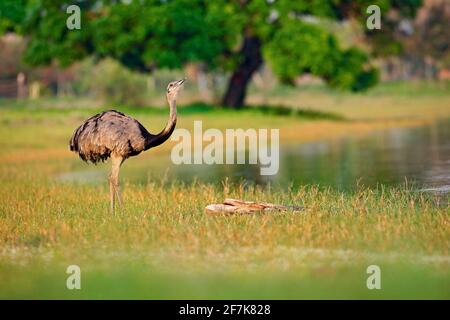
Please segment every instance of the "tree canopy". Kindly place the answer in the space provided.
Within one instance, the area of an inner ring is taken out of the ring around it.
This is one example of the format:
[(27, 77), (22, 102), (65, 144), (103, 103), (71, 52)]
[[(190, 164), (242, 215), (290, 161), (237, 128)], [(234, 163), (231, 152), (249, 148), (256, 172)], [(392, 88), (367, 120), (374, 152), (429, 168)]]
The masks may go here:
[[(377, 82), (377, 71), (369, 62), (369, 55), (356, 47), (342, 48), (334, 35), (322, 26), (320, 19), (336, 20), (355, 19), (365, 25), (367, 7), (374, 4), (379, 6), (383, 14), (394, 8), (402, 14), (413, 14), (421, 4), (421, 0), (361, 0), (357, 1), (343, 0), (234, 0), (167, 0), (89, 1), (25, 0), (18, 1), (4, 0), (6, 4), (15, 8), (3, 28), (19, 25), (18, 30), (30, 38), (24, 60), (33, 65), (48, 64), (56, 60), (64, 67), (87, 56), (112, 57), (130, 69), (147, 72), (157, 68), (179, 68), (189, 62), (202, 62), (212, 69), (219, 69), (232, 74), (223, 101), (224, 105), (235, 107), (243, 105), (247, 86), (254, 72), (265, 62), (269, 64), (276, 74), (283, 82), (292, 83), (297, 76), (308, 73), (321, 77), (331, 86), (356, 91), (370, 87)], [(67, 7), (76, 3), (81, 9), (81, 30), (70, 30), (66, 27)]]

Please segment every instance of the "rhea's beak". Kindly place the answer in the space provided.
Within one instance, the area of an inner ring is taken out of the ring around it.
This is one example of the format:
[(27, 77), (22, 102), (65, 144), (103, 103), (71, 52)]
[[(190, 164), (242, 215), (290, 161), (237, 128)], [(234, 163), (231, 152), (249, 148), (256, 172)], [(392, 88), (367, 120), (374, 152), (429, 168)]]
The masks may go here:
[(184, 78), (182, 79), (177, 81), (176, 85), (179, 86), (181, 86), (186, 80), (186, 78)]

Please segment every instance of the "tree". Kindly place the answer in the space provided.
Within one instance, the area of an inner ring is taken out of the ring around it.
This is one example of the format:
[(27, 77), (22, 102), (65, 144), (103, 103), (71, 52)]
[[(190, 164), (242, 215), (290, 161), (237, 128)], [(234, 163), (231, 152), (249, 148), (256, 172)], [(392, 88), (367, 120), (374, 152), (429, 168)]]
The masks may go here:
[[(450, 2), (446, 0), (426, 0), (417, 12), (411, 8), (417, 7), (422, 1), (411, 0), (403, 2), (401, 7), (391, 10), (390, 14), (383, 16), (383, 33), (374, 33), (366, 32), (372, 46), (372, 54), (389, 62), (389, 72), (388, 76), (394, 79), (403, 78), (412, 78), (431, 79), (438, 76), (438, 69), (444, 69), (450, 67), (450, 47), (449, 43), (450, 31), (448, 24), (450, 17)], [(404, 4), (409, 3), (409, 7)]]
[(16, 31), (20, 31), (20, 26), (23, 21), (25, 17), (26, 4), (24, 0), (2, 0), (0, 3), (0, 34), (7, 32)]
[[(333, 35), (322, 27), (321, 19), (341, 20), (346, 19), (356, 19), (365, 24), (366, 8), (373, 4), (379, 5), (384, 13), (395, 7), (403, 6), (399, 0), (362, 0), (358, 1), (342, 0), (214, 0), (192, 0), (82, 1), (75, 2), (81, 7), (81, 30), (68, 30), (66, 25), (68, 1), (46, 0), (29, 0), (26, 7), (27, 15), (23, 22), (23, 32), (31, 38), (25, 56), (27, 62), (35, 65), (52, 63), (55, 59), (63, 66), (90, 55), (113, 58), (129, 68), (147, 73), (155, 68), (178, 68), (189, 62), (202, 62), (210, 69), (221, 69), (232, 73), (223, 100), (224, 105), (237, 108), (244, 104), (247, 87), (254, 73), (264, 62), (268, 63), (283, 82), (292, 84), (295, 77), (307, 72), (323, 78), (331, 86), (355, 91), (366, 89), (377, 81), (377, 72), (369, 63), (367, 54), (356, 48), (342, 49)], [(415, 0), (408, 0), (406, 7), (414, 9), (417, 5)]]
[(450, 29), (448, 26), (448, 22), (450, 19), (450, 2), (443, 0), (436, 0), (434, 1), (428, 1), (422, 9), (422, 15), (416, 19), (415, 28), (412, 44), (408, 49), (416, 49), (421, 56), (432, 59), (439, 67), (446, 68), (450, 68), (450, 45), (449, 41), (450, 37)]

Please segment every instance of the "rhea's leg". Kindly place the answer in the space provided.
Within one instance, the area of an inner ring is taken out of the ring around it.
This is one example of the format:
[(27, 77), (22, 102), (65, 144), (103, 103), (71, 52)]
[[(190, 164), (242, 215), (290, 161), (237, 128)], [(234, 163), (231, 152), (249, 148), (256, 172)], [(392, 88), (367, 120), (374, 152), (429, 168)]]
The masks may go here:
[(123, 205), (119, 187), (119, 175), (120, 167), (123, 162), (123, 158), (121, 157), (112, 157), (112, 166), (111, 177), (112, 183), (119, 205), (121, 211), (123, 211)]
[(113, 215), (115, 212), (115, 189), (112, 177), (112, 176), (110, 173), (109, 179), (110, 195), (110, 210)]
[(118, 183), (116, 186), (116, 194), (118, 201), (121, 212), (123, 212), (123, 204), (121, 195), (120, 191), (120, 187)]

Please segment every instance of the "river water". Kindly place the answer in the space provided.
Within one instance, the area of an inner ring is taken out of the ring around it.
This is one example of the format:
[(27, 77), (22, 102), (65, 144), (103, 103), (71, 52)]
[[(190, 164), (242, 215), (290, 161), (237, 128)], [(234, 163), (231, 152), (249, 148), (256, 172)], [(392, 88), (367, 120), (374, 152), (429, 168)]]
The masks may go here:
[(174, 167), (175, 178), (188, 181), (195, 179), (211, 182), (220, 181), (226, 177), (236, 181), (244, 179), (259, 184), (264, 184), (269, 182), (286, 186), (292, 184), (296, 186), (306, 184), (318, 184), (322, 186), (329, 186), (343, 190), (353, 189), (357, 184), (366, 186), (412, 184), (422, 189), (439, 192), (450, 192), (450, 120), (434, 122), (431, 126), (391, 128), (360, 137), (348, 137), (304, 144), (295, 144), (285, 145), (280, 148), (280, 164), (278, 174), (273, 176), (261, 176), (259, 167), (255, 165), (217, 165), (213, 166), (203, 165), (183, 165)]
[[(427, 126), (390, 128), (359, 137), (350, 136), (343, 138), (308, 143), (283, 145), (280, 148), (280, 161), (278, 174), (271, 176), (261, 176), (259, 165), (177, 165), (169, 164), (167, 171), (168, 180), (174, 179), (190, 182), (194, 180), (217, 183), (227, 178), (231, 181), (245, 181), (263, 185), (269, 183), (283, 186), (311, 184), (343, 190), (352, 190), (358, 185), (373, 187), (380, 185), (393, 186), (408, 183), (418, 189), (446, 194), (450, 192), (450, 120), (442, 120)], [(146, 162), (139, 165), (133, 165), (127, 160), (121, 173), (122, 179), (134, 183), (145, 183), (149, 177), (162, 176), (161, 170), (153, 168)], [(109, 164), (101, 168), (90, 166), (87, 170), (71, 172), (60, 176), (61, 180), (105, 183)]]

